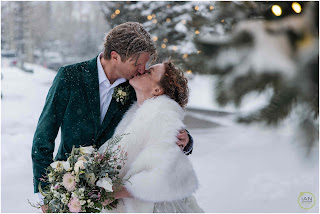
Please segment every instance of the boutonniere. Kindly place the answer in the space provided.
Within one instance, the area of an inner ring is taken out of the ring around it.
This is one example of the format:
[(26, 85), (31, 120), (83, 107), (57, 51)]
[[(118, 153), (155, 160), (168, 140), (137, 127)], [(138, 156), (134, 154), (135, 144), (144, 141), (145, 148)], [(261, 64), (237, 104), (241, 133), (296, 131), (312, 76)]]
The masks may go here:
[(117, 102), (121, 102), (124, 106), (125, 102), (129, 99), (130, 92), (129, 91), (129, 86), (125, 87), (126, 88), (122, 87), (116, 87), (114, 92), (113, 94), (113, 98), (115, 98)]

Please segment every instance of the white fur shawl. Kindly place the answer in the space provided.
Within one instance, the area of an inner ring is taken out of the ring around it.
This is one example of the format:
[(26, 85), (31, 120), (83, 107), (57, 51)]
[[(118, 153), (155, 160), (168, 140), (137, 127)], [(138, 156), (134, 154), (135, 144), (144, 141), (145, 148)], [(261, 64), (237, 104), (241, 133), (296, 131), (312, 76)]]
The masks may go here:
[(191, 195), (198, 188), (198, 182), (192, 166), (189, 160), (176, 144), (178, 132), (184, 127), (183, 121), (184, 115), (184, 111), (176, 102), (165, 95), (163, 95), (145, 101), (139, 108), (136, 102), (126, 113), (116, 129), (115, 134), (120, 134), (127, 133), (119, 143), (128, 152), (128, 159), (120, 172), (120, 176), (130, 181), (125, 184), (126, 189), (135, 197), (132, 199), (124, 199), (125, 207), (125, 212), (153, 212), (153, 208), (154, 202), (169, 201), (179, 200)]

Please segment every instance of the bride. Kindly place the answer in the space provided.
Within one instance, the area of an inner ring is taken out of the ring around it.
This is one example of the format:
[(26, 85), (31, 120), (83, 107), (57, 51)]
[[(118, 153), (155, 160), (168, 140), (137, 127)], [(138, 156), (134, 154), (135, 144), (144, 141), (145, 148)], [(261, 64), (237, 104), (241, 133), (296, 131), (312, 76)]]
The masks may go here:
[[(161, 64), (152, 65), (143, 75), (138, 75), (131, 79), (129, 83), (135, 90), (137, 98), (137, 102), (131, 106), (116, 129), (115, 134), (128, 134), (123, 137), (119, 144), (127, 153), (127, 159), (124, 165), (120, 171), (120, 178), (127, 179), (120, 191), (115, 193), (115, 198), (119, 200), (116, 210), (110, 212), (172, 212), (203, 212), (192, 195), (198, 187), (198, 181), (192, 165), (187, 157), (176, 144), (178, 132), (186, 127), (183, 125), (184, 112), (184, 108), (188, 100), (188, 91), (187, 80), (180, 69), (174, 66), (172, 62), (168, 61)], [(98, 151), (104, 152), (106, 145), (103, 145)]]

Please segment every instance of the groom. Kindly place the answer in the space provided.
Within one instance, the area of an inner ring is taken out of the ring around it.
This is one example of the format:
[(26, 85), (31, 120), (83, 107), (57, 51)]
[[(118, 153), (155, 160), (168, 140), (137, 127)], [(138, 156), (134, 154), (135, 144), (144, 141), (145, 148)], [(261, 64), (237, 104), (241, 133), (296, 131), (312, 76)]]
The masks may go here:
[[(45, 174), (45, 170), (53, 161), (53, 156), (55, 140), (60, 127), (61, 129), (61, 142), (55, 160), (67, 160), (66, 154), (71, 152), (73, 145), (77, 147), (94, 145), (98, 148), (113, 135), (115, 129), (130, 106), (136, 99), (135, 93), (133, 89), (127, 81), (136, 75), (143, 74), (145, 70), (145, 66), (151, 57), (156, 58), (156, 47), (149, 34), (141, 24), (133, 22), (127, 22), (116, 27), (109, 32), (104, 41), (104, 52), (91, 60), (67, 66), (60, 68), (48, 93), (43, 110), (39, 119), (33, 141), (32, 152), (32, 156), (34, 179), (34, 192), (37, 194), (39, 182), (43, 187), (45, 183), (41, 181)], [(180, 144), (187, 145), (186, 150), (192, 151), (192, 137), (184, 131), (178, 136)], [(121, 90), (128, 90), (122, 103), (115, 94)]]

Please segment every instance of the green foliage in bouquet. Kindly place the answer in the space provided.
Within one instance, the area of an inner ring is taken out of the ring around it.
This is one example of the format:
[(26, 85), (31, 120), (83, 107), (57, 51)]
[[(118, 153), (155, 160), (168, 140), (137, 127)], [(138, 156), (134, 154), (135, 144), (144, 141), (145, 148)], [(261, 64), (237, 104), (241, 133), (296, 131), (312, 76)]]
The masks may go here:
[[(116, 205), (116, 201), (114, 199), (114, 191), (117, 187), (121, 186), (122, 182), (118, 175), (119, 175), (119, 171), (123, 165), (127, 155), (120, 146), (115, 145), (122, 139), (123, 135), (118, 135), (108, 140), (103, 149), (103, 151), (99, 150), (99, 151), (91, 146), (87, 147), (73, 148), (71, 153), (66, 161), (55, 161), (47, 168), (46, 179), (42, 179), (49, 184), (46, 188), (42, 190), (39, 184), (39, 191), (44, 197), (43, 201), (48, 213), (54, 213), (85, 212), (89, 213), (94, 212), (101, 212), (102, 208), (112, 210)], [(114, 201), (109, 205), (109, 201)], [(37, 206), (30, 204), (35, 207)]]

